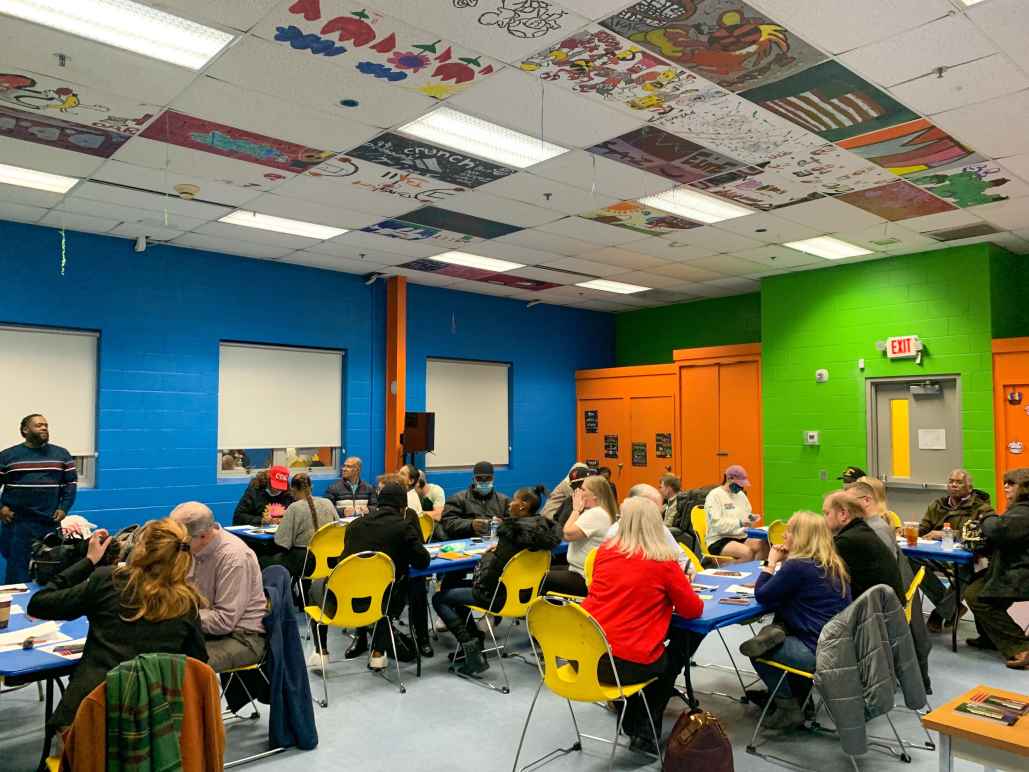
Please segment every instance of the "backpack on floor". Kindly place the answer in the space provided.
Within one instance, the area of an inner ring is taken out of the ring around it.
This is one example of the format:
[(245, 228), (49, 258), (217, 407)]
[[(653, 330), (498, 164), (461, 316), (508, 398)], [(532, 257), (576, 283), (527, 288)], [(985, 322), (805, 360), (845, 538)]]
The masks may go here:
[(701, 769), (705, 772), (734, 772), (732, 746), (718, 718), (709, 712), (697, 710), (683, 712), (678, 719), (669, 737), (664, 753), (663, 772), (696, 772)]

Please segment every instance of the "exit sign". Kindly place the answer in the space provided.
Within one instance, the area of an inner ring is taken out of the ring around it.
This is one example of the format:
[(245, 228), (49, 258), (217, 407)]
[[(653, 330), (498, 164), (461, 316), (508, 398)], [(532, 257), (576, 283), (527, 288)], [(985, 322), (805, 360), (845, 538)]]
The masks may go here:
[(910, 335), (906, 336), (890, 337), (887, 341), (886, 352), (889, 359), (893, 359), (916, 358), (922, 349), (922, 343), (917, 335)]

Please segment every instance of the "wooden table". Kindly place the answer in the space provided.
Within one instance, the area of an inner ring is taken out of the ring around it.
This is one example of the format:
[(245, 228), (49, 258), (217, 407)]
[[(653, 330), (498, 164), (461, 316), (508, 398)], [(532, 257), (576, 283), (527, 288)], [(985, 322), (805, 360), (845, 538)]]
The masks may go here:
[(924, 726), (940, 734), (939, 753), (939, 772), (952, 772), (954, 756), (982, 765), (989, 772), (993, 770), (1008, 770), (1016, 772), (1029, 768), (1029, 715), (1022, 716), (1017, 723), (1009, 727), (999, 722), (956, 711), (956, 706), (971, 699), (975, 695), (983, 692), (1016, 699), (1027, 700), (1029, 696), (981, 684), (922, 717)]

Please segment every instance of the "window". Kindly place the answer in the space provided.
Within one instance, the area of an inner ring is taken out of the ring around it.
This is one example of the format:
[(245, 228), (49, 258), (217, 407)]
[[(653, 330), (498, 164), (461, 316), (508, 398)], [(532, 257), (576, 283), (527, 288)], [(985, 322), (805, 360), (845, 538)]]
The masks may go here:
[(487, 460), (496, 465), (506, 465), (509, 461), (509, 383), (510, 365), (503, 363), (437, 359), (428, 359), (426, 381), (426, 410), (435, 413), (435, 451), (429, 455), (428, 466), (434, 469), (472, 466), (479, 461)]
[(245, 477), (274, 465), (284, 465), (294, 470), (335, 475), (338, 468), (342, 429), (342, 351), (334, 350), (293, 348), (236, 343), (222, 343), (220, 347), (218, 443), (217, 470), (220, 477)]
[(66, 448), (76, 460), (80, 487), (92, 487), (95, 479), (95, 463), (97, 356), (98, 335), (94, 332), (22, 327), (0, 327), (0, 367), (5, 375), (0, 406), (0, 447), (9, 447), (22, 441), (19, 431), (20, 420), (30, 413), (41, 413), (48, 419), (53, 443)]

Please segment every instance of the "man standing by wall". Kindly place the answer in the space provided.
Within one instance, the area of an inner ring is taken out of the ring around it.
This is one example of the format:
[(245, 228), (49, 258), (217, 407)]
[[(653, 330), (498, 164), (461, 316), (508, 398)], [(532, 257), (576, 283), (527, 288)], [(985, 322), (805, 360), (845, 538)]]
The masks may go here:
[(27, 582), (32, 542), (55, 528), (74, 503), (77, 487), (77, 472), (74, 460), (65, 448), (50, 444), (47, 418), (39, 414), (32, 414), (21, 420), (20, 430), (25, 442), (0, 451), (0, 520), (3, 524), (0, 533), (0, 552), (6, 560), (5, 584)]

